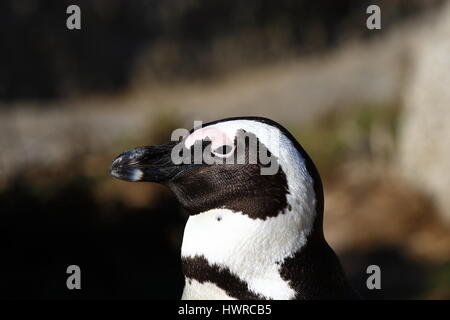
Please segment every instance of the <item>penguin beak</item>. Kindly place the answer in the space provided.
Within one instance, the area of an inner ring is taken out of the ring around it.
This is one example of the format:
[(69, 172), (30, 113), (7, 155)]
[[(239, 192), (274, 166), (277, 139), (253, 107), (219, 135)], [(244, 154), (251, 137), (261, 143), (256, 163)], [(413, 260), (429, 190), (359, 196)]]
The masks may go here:
[(146, 146), (133, 149), (124, 152), (114, 159), (110, 168), (110, 175), (114, 177), (122, 180), (134, 182), (139, 181), (145, 181), (161, 183), (169, 181), (176, 176), (178, 176), (186, 169), (184, 165), (175, 165), (171, 159), (171, 152), (176, 143), (176, 142), (166, 144), (157, 146)]

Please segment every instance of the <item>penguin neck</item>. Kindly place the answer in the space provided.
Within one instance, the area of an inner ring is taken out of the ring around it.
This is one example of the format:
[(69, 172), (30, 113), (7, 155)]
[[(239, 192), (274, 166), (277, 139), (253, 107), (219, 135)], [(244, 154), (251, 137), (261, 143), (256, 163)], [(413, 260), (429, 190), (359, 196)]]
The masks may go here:
[(313, 228), (307, 239), (305, 245), (292, 256), (288, 257), (284, 262), (280, 270), (281, 277), (288, 282), (295, 292), (295, 299), (302, 300), (335, 299), (360, 299), (349, 283), (339, 260), (333, 249), (329, 246), (324, 236), (322, 224), (323, 224), (323, 215), (321, 214), (316, 217)]

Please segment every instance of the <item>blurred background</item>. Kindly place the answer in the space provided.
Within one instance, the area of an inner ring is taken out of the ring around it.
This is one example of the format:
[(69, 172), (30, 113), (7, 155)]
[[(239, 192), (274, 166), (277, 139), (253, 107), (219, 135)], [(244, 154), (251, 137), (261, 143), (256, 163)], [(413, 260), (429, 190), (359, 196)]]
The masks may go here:
[[(194, 120), (209, 121), (231, 116), (250, 115), (270, 117), (288, 128), (308, 151), (320, 170), (325, 188), (325, 234), (332, 247), (336, 250), (352, 283), (361, 296), (368, 299), (450, 299), (450, 91), (450, 1), (403, 0), (386, 1), (344, 0), (337, 1), (311, 0), (214, 0), (104, 0), (75, 1), (1, 0), (0, 11), (0, 298), (128, 298), (179, 299), (183, 285), (179, 254), (185, 219), (172, 195), (160, 185), (121, 182), (108, 176), (109, 164), (117, 154), (132, 147), (167, 142), (174, 128), (191, 128)], [(66, 289), (66, 267), (74, 263), (82, 267), (82, 291)], [(66, 29), (66, 8), (73, 3), (81, 7), (81, 30)], [(373, 3), (381, 7), (381, 30), (366, 29), (366, 8)], [(373, 264), (380, 266), (382, 290), (366, 289), (366, 268)]]

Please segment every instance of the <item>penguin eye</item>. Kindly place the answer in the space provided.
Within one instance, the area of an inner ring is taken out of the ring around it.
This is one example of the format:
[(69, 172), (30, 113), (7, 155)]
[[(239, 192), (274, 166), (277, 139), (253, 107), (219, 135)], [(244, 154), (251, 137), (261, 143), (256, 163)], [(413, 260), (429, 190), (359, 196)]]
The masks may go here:
[(219, 157), (226, 157), (230, 155), (234, 150), (234, 146), (228, 145), (225, 145), (221, 146), (212, 151), (213, 154)]

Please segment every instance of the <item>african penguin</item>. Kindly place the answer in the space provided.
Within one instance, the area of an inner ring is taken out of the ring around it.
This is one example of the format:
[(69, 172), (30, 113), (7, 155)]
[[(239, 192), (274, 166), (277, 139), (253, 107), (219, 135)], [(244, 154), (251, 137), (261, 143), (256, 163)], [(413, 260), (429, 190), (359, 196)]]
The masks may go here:
[[(149, 181), (165, 184), (173, 191), (182, 208), (189, 216), (185, 227), (181, 252), (185, 286), (181, 299), (352, 299), (357, 297), (347, 281), (337, 256), (325, 240), (322, 226), (324, 205), (322, 183), (315, 165), (302, 147), (284, 127), (269, 119), (257, 117), (238, 117), (215, 121), (193, 129), (183, 140), (157, 146), (141, 147), (124, 152), (113, 161), (110, 172), (113, 177), (129, 181)], [(191, 161), (177, 162), (173, 162), (173, 151), (181, 145)], [(197, 147), (213, 159), (223, 159), (212, 163), (205, 160), (192, 161), (192, 155)], [(257, 141), (256, 161), (249, 146), (251, 138)], [(244, 147), (241, 151), (241, 162), (227, 160), (238, 158), (238, 144), (244, 141)], [(270, 157), (271, 163), (261, 161), (262, 150)], [(264, 169), (268, 170), (274, 163), (278, 166), (268, 174), (263, 174)]]

